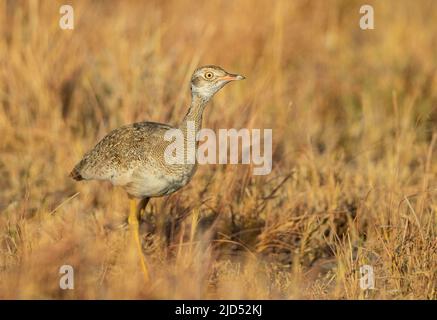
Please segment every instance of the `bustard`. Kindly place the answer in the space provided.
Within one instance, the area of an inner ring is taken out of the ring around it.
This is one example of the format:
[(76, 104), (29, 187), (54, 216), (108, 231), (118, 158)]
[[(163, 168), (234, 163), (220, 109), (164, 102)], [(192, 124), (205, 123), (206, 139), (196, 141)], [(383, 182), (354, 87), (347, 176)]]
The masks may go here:
[[(147, 282), (149, 278), (149, 271), (142, 250), (139, 234), (139, 221), (141, 213), (145, 209), (150, 198), (168, 195), (178, 190), (189, 182), (195, 171), (196, 163), (186, 163), (168, 164), (165, 160), (164, 151), (170, 143), (163, 137), (167, 131), (173, 129), (180, 129), (184, 136), (184, 140), (187, 141), (188, 130), (193, 126), (196, 133), (201, 127), (203, 111), (212, 96), (228, 83), (235, 80), (243, 80), (243, 76), (229, 73), (217, 66), (210, 65), (201, 67), (195, 70), (191, 78), (191, 103), (187, 113), (180, 124), (176, 127), (154, 122), (141, 122), (123, 126), (114, 130), (105, 136), (93, 149), (86, 153), (81, 161), (75, 166), (70, 175), (74, 180), (106, 180), (125, 189), (130, 199), (130, 210), (128, 221), (139, 256), (142, 270)], [(197, 141), (194, 147), (197, 148)]]

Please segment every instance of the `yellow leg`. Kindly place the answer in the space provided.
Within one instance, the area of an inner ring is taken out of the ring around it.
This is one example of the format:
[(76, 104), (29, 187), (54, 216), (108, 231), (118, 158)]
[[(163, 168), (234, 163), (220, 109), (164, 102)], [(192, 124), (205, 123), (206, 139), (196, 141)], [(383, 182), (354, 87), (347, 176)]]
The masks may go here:
[(136, 207), (136, 203), (135, 199), (130, 199), (130, 213), (128, 218), (128, 222), (130, 226), (134, 242), (135, 242), (140, 260), (141, 266), (145, 279), (146, 282), (150, 281), (149, 280), (149, 274), (144, 255), (143, 255), (141, 243), (139, 235), (139, 224)]

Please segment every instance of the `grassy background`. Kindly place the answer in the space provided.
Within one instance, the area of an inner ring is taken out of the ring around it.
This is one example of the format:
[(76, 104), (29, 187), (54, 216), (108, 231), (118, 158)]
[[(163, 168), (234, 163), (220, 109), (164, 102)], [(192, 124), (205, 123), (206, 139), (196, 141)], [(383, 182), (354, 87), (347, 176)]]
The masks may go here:
[[(365, 1), (375, 8), (375, 31), (363, 31), (358, 26), (361, 1), (338, 0), (322, 1), (71, 1), (75, 15), (75, 30), (66, 32), (58, 27), (60, 1), (0, 1), (0, 298), (321, 298), (436, 299), (437, 242), (436, 238), (437, 202), (436, 160), (437, 86), (436, 65), (437, 53), (437, 9), (434, 1)], [(73, 166), (105, 133), (123, 124), (144, 120), (177, 123), (183, 116), (189, 103), (188, 80), (195, 66), (213, 63), (246, 76), (248, 80), (224, 88), (207, 108), (204, 123), (208, 128), (273, 128), (273, 172), (268, 176), (252, 176), (250, 166), (220, 165), (201, 166), (189, 186), (167, 198), (153, 199), (148, 207), (149, 233), (143, 230), (144, 246), (153, 275), (151, 285), (144, 285), (137, 258), (127, 231), (107, 228), (127, 217), (128, 201), (124, 191), (99, 182), (76, 183), (67, 176)], [(359, 288), (359, 266), (369, 264), (375, 268), (376, 290), (364, 291)], [(59, 268), (66, 263), (75, 268), (75, 290), (59, 290)]]

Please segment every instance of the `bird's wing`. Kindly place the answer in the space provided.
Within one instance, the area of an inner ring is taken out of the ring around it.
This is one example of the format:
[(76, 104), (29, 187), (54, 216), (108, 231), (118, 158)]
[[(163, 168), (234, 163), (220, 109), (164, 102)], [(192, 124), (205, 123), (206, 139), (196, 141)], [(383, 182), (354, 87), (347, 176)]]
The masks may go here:
[(71, 173), (72, 177), (77, 180), (87, 179), (108, 180), (124, 180), (128, 177), (123, 177), (136, 168), (139, 163), (147, 161), (147, 155), (156, 143), (164, 139), (165, 132), (173, 127), (165, 124), (153, 122), (140, 122), (120, 127), (114, 130), (109, 133), (95, 145), (95, 147), (85, 154), (83, 158), (75, 167)]

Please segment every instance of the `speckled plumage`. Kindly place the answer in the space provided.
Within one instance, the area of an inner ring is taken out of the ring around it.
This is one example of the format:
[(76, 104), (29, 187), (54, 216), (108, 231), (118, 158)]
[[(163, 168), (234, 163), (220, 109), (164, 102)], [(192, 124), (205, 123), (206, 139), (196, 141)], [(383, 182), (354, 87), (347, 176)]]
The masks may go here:
[[(112, 184), (124, 187), (130, 195), (139, 198), (165, 195), (174, 191), (183, 186), (191, 177), (192, 165), (168, 165), (164, 163), (164, 159), (161, 155), (169, 143), (163, 139), (166, 131), (173, 128), (167, 125), (153, 122), (141, 122), (117, 128), (104, 137), (93, 149), (89, 151), (73, 170), (72, 175), (80, 176), (81, 179), (109, 180)], [(147, 184), (148, 190), (144, 190), (143, 184)]]
[[(195, 172), (196, 164), (169, 164), (164, 161), (164, 150), (170, 143), (163, 138), (166, 131), (175, 128), (168, 125), (154, 122), (140, 122), (117, 128), (108, 134), (91, 150), (85, 154), (83, 158), (72, 170), (71, 175), (75, 180), (108, 180), (114, 185), (122, 186), (130, 196), (138, 198), (146, 198), (167, 195), (179, 189), (188, 183)], [(196, 69), (191, 80), (192, 101), (189, 109), (183, 120), (177, 128), (182, 130), (186, 139), (187, 121), (193, 121), (196, 132), (201, 127), (204, 108), (211, 97), (227, 83), (232, 80), (244, 79), (244, 77), (228, 73), (219, 67), (213, 66), (207, 66)]]

